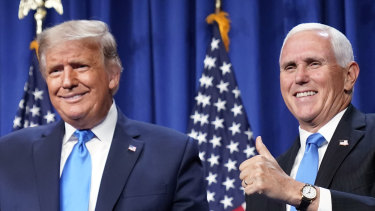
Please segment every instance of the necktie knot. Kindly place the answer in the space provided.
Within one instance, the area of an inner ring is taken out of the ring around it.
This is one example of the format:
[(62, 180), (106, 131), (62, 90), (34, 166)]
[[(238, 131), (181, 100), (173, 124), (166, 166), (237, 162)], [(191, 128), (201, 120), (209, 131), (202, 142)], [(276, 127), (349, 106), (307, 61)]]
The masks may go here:
[(315, 145), (319, 148), (320, 147), (324, 144), (325, 140), (325, 138), (319, 133), (313, 133), (315, 134), (311, 134), (307, 139), (306, 143), (307, 145), (311, 145), (311, 144)]
[(85, 143), (90, 140), (95, 136), (93, 132), (90, 130), (77, 130), (74, 132), (74, 136), (78, 138), (78, 143)]

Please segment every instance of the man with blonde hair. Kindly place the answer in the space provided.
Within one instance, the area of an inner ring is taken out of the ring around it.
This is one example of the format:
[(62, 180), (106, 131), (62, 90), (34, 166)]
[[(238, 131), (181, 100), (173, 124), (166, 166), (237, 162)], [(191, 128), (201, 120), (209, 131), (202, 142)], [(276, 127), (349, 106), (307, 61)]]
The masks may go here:
[(77, 20), (65, 22), (46, 30), (38, 36), (40, 64), (42, 74), (46, 81), (51, 101), (63, 121), (44, 126), (24, 129), (10, 134), (0, 139), (0, 211), (26, 210), (30, 211), (75, 210), (104, 211), (117, 210), (208, 210), (203, 171), (199, 157), (197, 143), (186, 135), (166, 128), (129, 119), (124, 115), (116, 105), (113, 97), (119, 85), (122, 68), (115, 41), (106, 24), (100, 21)]

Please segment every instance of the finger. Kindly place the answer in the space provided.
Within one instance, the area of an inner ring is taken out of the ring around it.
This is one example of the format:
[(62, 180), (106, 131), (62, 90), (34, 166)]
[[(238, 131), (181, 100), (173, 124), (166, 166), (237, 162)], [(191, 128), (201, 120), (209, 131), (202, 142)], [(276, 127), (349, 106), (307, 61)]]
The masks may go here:
[(253, 183), (255, 182), (251, 182), (251, 184), (248, 184), (248, 185), (244, 187), (244, 190), (247, 195), (250, 195), (255, 193), (262, 194), (262, 190), (259, 189), (256, 184)]
[(245, 179), (243, 180), (242, 181), (242, 187), (245, 188), (249, 185), (246, 181)]
[(248, 166), (248, 162), (246, 162), (250, 159), (244, 161), (240, 164), (239, 169), (241, 171), (242, 171)]
[(261, 155), (265, 156), (265, 157), (270, 159), (274, 159), (274, 158), (265, 145), (263, 144), (261, 136), (258, 136), (256, 139), (256, 148), (260, 156)]

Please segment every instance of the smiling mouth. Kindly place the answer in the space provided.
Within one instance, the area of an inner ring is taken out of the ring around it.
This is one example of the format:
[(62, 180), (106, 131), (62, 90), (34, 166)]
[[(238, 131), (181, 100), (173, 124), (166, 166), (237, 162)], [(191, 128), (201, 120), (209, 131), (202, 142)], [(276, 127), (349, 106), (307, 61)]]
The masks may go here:
[(62, 96), (60, 97), (66, 100), (75, 100), (79, 99), (87, 93), (82, 93), (84, 94), (78, 94), (67, 96)]
[(296, 94), (296, 97), (299, 98), (303, 97), (312, 96), (317, 94), (317, 92), (313, 91), (308, 91), (304, 92), (300, 92)]

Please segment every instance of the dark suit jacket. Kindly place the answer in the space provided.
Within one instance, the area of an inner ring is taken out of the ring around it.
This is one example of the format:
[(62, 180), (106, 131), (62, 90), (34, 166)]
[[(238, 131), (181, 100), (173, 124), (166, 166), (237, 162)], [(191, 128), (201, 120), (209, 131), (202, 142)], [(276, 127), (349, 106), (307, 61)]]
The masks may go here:
[[(329, 144), (319, 169), (315, 183), (316, 186), (330, 189), (331, 193), (333, 211), (337, 210), (342, 211), (346, 210), (350, 211), (355, 210), (375, 210), (375, 114), (364, 114), (359, 111), (350, 105), (339, 123)], [(271, 211), (285, 210), (285, 204), (284, 204), (261, 195), (254, 194), (250, 196), (246, 196), (246, 203), (248, 211), (252, 210)], [(287, 174), (290, 174), (295, 158), (300, 147), (300, 141), (298, 137), (291, 148), (284, 154), (278, 158), (279, 164)], [(348, 140), (349, 146), (340, 146), (340, 140)]]
[[(169, 129), (128, 119), (119, 111), (117, 123), (112, 143), (106, 163), (102, 178), (96, 207), (96, 211), (123, 210), (148, 210), (208, 210), (208, 206), (202, 166), (198, 156), (197, 143), (187, 136)], [(33, 128), (24, 129), (8, 135), (0, 139), (0, 211), (40, 211), (59, 211), (59, 174), (62, 140), (65, 132), (64, 123), (61, 121), (55, 124)], [(137, 146), (135, 152), (128, 149), (129, 145)]]

